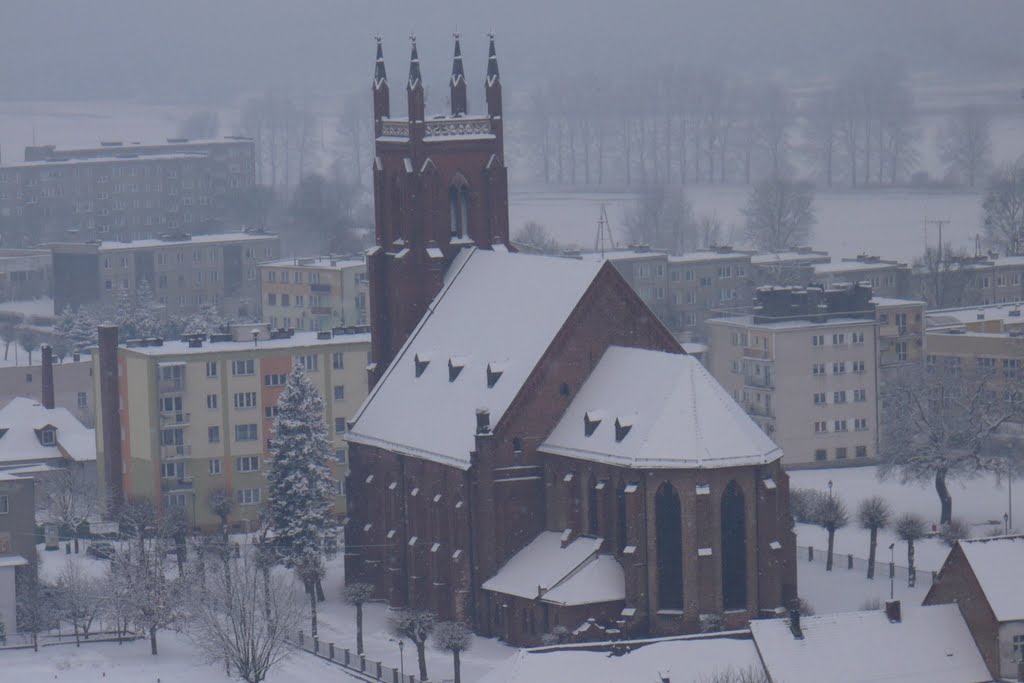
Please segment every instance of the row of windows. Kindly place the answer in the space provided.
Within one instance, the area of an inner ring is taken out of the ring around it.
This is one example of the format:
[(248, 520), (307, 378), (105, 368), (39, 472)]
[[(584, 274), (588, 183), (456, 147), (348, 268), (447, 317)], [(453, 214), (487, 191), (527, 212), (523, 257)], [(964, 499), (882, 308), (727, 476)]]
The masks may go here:
[[(1015, 358), (1004, 358), (1000, 359), (989, 357), (975, 357), (975, 368), (979, 373), (990, 374), (995, 374), (1001, 369), (1002, 374), (1005, 379), (1018, 379), (1024, 366), (1024, 360)], [(934, 374), (941, 363), (945, 375), (953, 377), (961, 375), (965, 359), (959, 356), (939, 356), (928, 354), (926, 358), (926, 369), (929, 374)], [(965, 360), (969, 363), (970, 359)]]
[[(832, 420), (832, 428), (829, 430), (829, 422), (825, 420), (814, 422), (814, 433), (819, 434), (832, 432), (835, 433), (849, 432), (849, 421), (845, 419)], [(853, 427), (854, 431), (867, 431), (868, 427), (868, 422), (866, 418), (857, 418), (853, 420)]]
[[(637, 279), (648, 279), (653, 274), (657, 278), (665, 277), (665, 263), (650, 264), (646, 263), (635, 264), (634, 274)], [(717, 278), (746, 277), (746, 265), (725, 265), (717, 267)], [(673, 283), (683, 281), (692, 282), (698, 279), (695, 271), (691, 269), (672, 268), (670, 272), (670, 278)], [(701, 276), (699, 279), (702, 286), (711, 286), (712, 277), (708, 276)]]
[[(231, 361), (232, 376), (250, 376), (255, 375), (256, 368), (254, 359), (237, 359)], [(319, 368), (319, 354), (307, 354), (294, 357), (295, 364), (308, 372), (316, 372)], [(285, 384), (287, 377), (283, 374), (266, 374), (264, 378), (264, 386), (277, 386)], [(344, 369), (344, 352), (332, 352), (331, 357), (332, 369)], [(219, 376), (219, 366), (217, 361), (207, 361), (206, 366), (206, 377), (215, 378)], [(207, 405), (211, 408), (216, 408), (216, 402), (212, 405)], [(253, 407), (247, 405), (243, 407)]]
[[(861, 374), (866, 373), (866, 363), (861, 359), (856, 361), (835, 361), (831, 363), (831, 375), (838, 375), (846, 374), (848, 370), (854, 373)], [(822, 377), (828, 374), (829, 364), (825, 363), (812, 363), (812, 375), (818, 377)]]
[[(866, 402), (866, 389), (855, 389), (850, 391), (845, 390), (832, 392), (832, 398), (831, 403), (836, 404), (846, 404), (850, 398), (854, 402)], [(813, 401), (814, 405), (827, 405), (829, 402), (827, 392), (817, 392), (813, 394)]]
[[(834, 459), (839, 460), (847, 459), (849, 454), (849, 449), (846, 447), (838, 447), (834, 449)], [(859, 458), (865, 458), (868, 454), (867, 446), (862, 445), (854, 447), (854, 457)], [(814, 455), (815, 461), (826, 461), (828, 458), (828, 449), (816, 449)]]
[[(863, 332), (853, 332), (849, 333), (835, 333), (831, 334), (831, 345), (838, 346), (852, 344), (863, 344), (865, 340), (865, 336)], [(812, 336), (812, 346), (817, 347), (822, 347), (826, 345), (826, 339), (830, 336), (823, 334), (817, 334)]]
[[(303, 271), (288, 271), (286, 270), (280, 271), (266, 270), (266, 282), (275, 282), (288, 283), (290, 281), (296, 284), (303, 284)], [(308, 273), (308, 280), (309, 284), (319, 284), (321, 280), (321, 273), (315, 271)]]

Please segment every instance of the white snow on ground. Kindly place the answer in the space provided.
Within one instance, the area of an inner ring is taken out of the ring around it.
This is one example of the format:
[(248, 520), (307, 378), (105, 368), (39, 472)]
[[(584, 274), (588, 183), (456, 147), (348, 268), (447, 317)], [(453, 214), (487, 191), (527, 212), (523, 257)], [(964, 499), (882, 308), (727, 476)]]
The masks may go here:
[(49, 297), (43, 297), (36, 299), (12, 301), (0, 303), (0, 313), (16, 313), (28, 317), (38, 316), (43, 317), (51, 317), (55, 316), (53, 299)]
[[(888, 571), (888, 551), (886, 546), (884, 562), (877, 563), (875, 579), (867, 580), (864, 566), (856, 565), (853, 570), (847, 569), (845, 556), (836, 556), (833, 571), (825, 571), (825, 552), (816, 552), (814, 562), (808, 562), (806, 551), (797, 554), (798, 586), (800, 597), (809, 603), (817, 614), (857, 611), (876, 600), (881, 605), (890, 597), (890, 583)], [(922, 603), (930, 587), (930, 580), (919, 581), (914, 588), (909, 588), (906, 571), (898, 568), (892, 585), (893, 597), (908, 605), (918, 605)]]

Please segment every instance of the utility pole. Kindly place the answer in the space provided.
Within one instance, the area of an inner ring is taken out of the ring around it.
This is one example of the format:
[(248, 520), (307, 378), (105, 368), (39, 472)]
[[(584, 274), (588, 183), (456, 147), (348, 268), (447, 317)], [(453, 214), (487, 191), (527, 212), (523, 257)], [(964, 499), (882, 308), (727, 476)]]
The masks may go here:
[(598, 251), (603, 259), (605, 254), (605, 245), (607, 240), (609, 248), (615, 248), (615, 244), (612, 235), (612, 230), (608, 218), (605, 205), (602, 203), (598, 224), (597, 233), (595, 239), (595, 251)]
[(938, 249), (937, 253), (939, 262), (941, 262), (942, 258), (943, 243), (942, 236), (943, 226), (951, 223), (951, 220), (947, 219), (935, 219), (931, 220), (925, 218), (924, 222), (926, 233), (927, 235), (927, 229), (929, 225), (936, 225), (938, 229)]

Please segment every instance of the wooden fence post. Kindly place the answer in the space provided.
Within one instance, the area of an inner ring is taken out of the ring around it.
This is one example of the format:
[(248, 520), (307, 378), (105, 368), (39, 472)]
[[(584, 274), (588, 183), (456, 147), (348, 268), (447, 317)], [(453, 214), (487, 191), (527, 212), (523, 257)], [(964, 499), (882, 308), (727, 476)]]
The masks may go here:
[(335, 643), (331, 642), (329, 644), (329, 659), (333, 661), (335, 657)]
[(848, 554), (848, 569), (852, 570), (854, 565), (854, 559), (852, 554)]
[(814, 551), (813, 546), (809, 546), (808, 549), (808, 561), (811, 562), (813, 561), (813, 555)]

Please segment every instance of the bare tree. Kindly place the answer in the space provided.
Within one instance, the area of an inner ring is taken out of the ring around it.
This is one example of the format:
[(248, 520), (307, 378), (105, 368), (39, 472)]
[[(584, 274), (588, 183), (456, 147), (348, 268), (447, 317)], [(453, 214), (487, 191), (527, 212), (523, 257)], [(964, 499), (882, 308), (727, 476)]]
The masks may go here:
[(31, 567), (26, 571), (16, 573), (16, 619), (19, 631), (31, 636), (34, 651), (38, 652), (38, 635), (59, 625), (60, 613), (54, 586), (46, 583), (40, 578), (35, 567)]
[(178, 135), (183, 138), (194, 139), (212, 139), (217, 137), (220, 127), (219, 116), (216, 111), (208, 110), (200, 110), (192, 113), (178, 125)]
[(770, 252), (783, 251), (804, 244), (810, 238), (815, 221), (813, 188), (808, 182), (774, 177), (755, 184), (744, 210), (747, 238), (761, 250)]
[(435, 646), (438, 650), (451, 652), (453, 657), (454, 673), (454, 683), (461, 683), (461, 667), (460, 654), (471, 647), (473, 639), (473, 633), (466, 625), (460, 622), (449, 621), (439, 623), (435, 626), (432, 638)]
[(426, 642), (434, 628), (436, 621), (436, 616), (432, 611), (407, 608), (394, 611), (389, 618), (389, 628), (394, 636), (410, 640), (417, 650), (420, 680), (425, 682), (428, 678), (427, 673), (425, 651)]
[(1024, 407), (1024, 395), (1017, 372), (1004, 372), (1001, 376), (987, 366), (964, 367), (959, 357), (947, 357), (925, 366), (909, 365), (898, 369), (893, 381), (887, 382), (883, 390), (882, 434), (885, 445), (880, 470), (882, 476), (898, 476), (904, 481), (932, 480), (940, 501), (940, 524), (948, 524), (952, 517), (952, 499), (947, 483), (947, 477), (967, 478), (1005, 470), (1005, 458), (993, 449), (993, 437), (1004, 423), (1020, 416)]
[(534, 221), (528, 221), (524, 225), (513, 237), (513, 241), (544, 254), (555, 254), (561, 251), (561, 247), (544, 225)]
[(826, 571), (831, 571), (833, 567), (834, 536), (836, 531), (846, 526), (848, 522), (848, 516), (846, 508), (841, 499), (830, 494), (819, 499), (814, 515), (816, 524), (825, 529), (828, 534), (828, 543), (826, 561)]
[(40, 347), (40, 336), (35, 330), (26, 327), (21, 329), (18, 334), (18, 342), (23, 349), (28, 353), (28, 364), (32, 364), (32, 353)]
[(364, 654), (363, 635), (363, 605), (371, 600), (374, 595), (374, 584), (354, 582), (345, 585), (343, 591), (343, 597), (345, 602), (356, 608), (357, 646), (357, 654)]
[(974, 272), (968, 267), (972, 257), (963, 249), (955, 250), (948, 244), (944, 244), (941, 249), (936, 247), (927, 247), (924, 254), (914, 262), (913, 269), (921, 286), (921, 296), (928, 302), (930, 310), (963, 306), (967, 304), (966, 297)]
[(960, 107), (950, 115), (947, 121), (938, 134), (938, 143), (941, 158), (951, 175), (965, 179), (969, 187), (974, 187), (977, 180), (990, 165), (991, 147), (991, 118), (979, 105), (969, 104)]
[(824, 177), (827, 187), (832, 188), (840, 134), (838, 103), (838, 97), (834, 89), (828, 88), (814, 95), (804, 108), (803, 115), (805, 120), (804, 133), (805, 142), (803, 146), (804, 155)]
[(45, 494), (44, 504), (51, 519), (55, 521), (62, 527), (70, 531), (74, 540), (74, 552), (79, 553), (79, 537), (82, 527), (98, 510), (97, 492), (95, 482), (88, 477), (80, 466), (73, 464), (54, 473), (46, 479), (43, 487)]
[(0, 323), (0, 339), (4, 344), (4, 361), (8, 360), (9, 348), (11, 344), (17, 340), (18, 336), (18, 331), (16, 323), (10, 320)]
[(247, 683), (261, 683), (271, 668), (291, 654), (286, 638), (298, 629), (302, 616), (301, 604), (292, 598), (293, 588), (282, 575), (273, 576), (268, 585), (257, 562), (244, 555), (228, 562), (225, 572), (215, 574), (205, 589), (196, 591), (191, 602), (191, 621), (189, 634), (194, 644), (212, 662), (228, 662)]
[(57, 607), (61, 617), (72, 624), (76, 641), (76, 646), (80, 646), (81, 635), (88, 639), (93, 622), (102, 614), (104, 597), (102, 581), (87, 574), (83, 569), (80, 559), (75, 557), (68, 557), (62, 570), (57, 578), (56, 589)]
[(868, 530), (870, 534), (867, 579), (874, 579), (877, 545), (878, 530), (885, 528), (888, 524), (892, 514), (892, 508), (885, 499), (879, 496), (873, 496), (861, 501), (857, 511), (858, 522), (861, 528)]
[(774, 177), (787, 176), (790, 170), (788, 158), (789, 150), (789, 133), (794, 117), (793, 106), (788, 91), (782, 86), (775, 83), (764, 87), (758, 96), (757, 127), (760, 144), (766, 156), (768, 174)]
[(955, 517), (947, 523), (941, 526), (939, 533), (940, 538), (944, 544), (951, 548), (960, 540), (970, 538), (970, 527), (966, 521), (961, 518)]
[(1024, 159), (1012, 165), (1004, 166), (994, 172), (990, 181), (982, 204), (984, 229), (989, 243), (998, 249), (1005, 255), (1020, 255), (1024, 250)]
[(645, 187), (631, 209), (627, 212), (625, 223), (631, 241), (658, 249), (663, 249), (673, 254), (680, 254), (694, 249), (696, 245), (696, 229), (691, 206), (681, 188), (673, 188), (663, 185)]
[(916, 584), (915, 555), (914, 543), (925, 536), (927, 527), (922, 518), (912, 513), (906, 513), (895, 519), (894, 528), (899, 539), (907, 543), (908, 549), (908, 586), (913, 588)]

